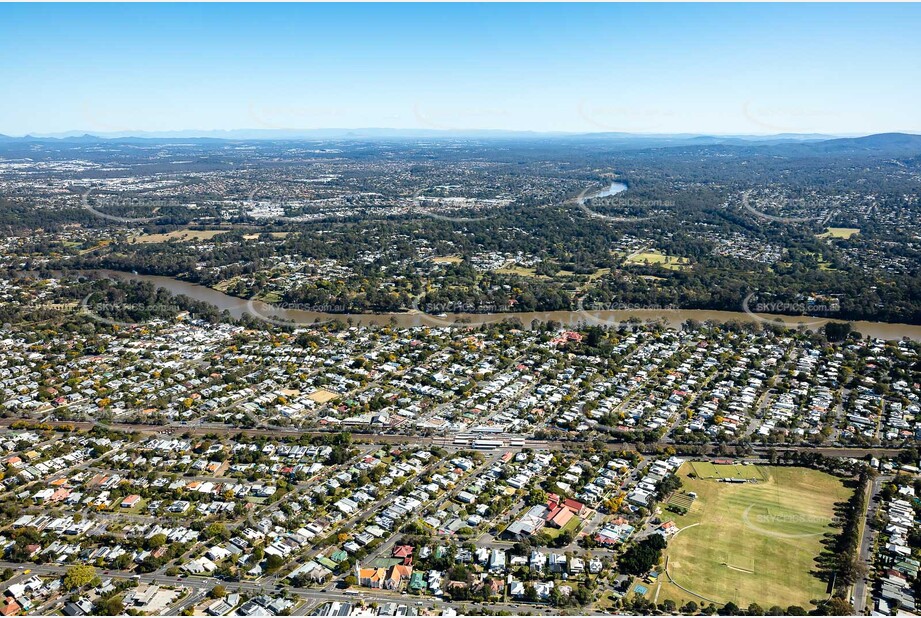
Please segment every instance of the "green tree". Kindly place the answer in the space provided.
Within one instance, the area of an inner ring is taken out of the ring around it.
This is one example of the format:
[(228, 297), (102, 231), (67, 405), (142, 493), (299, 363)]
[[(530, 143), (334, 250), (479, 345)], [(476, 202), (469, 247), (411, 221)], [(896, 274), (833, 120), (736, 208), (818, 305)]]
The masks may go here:
[(546, 504), (548, 499), (547, 493), (543, 490), (539, 488), (535, 488), (534, 490), (529, 493), (526, 497), (526, 503), (529, 505)]
[(91, 583), (96, 578), (96, 572), (94, 567), (87, 565), (76, 565), (69, 568), (65, 574), (63, 581), (63, 585), (66, 590), (73, 590), (81, 588)]
[(226, 527), (221, 523), (212, 523), (204, 531), (206, 535), (209, 539), (217, 537), (224, 539), (229, 538), (229, 534)]
[(270, 554), (266, 560), (266, 568), (267, 572), (275, 572), (283, 566), (285, 562), (283, 558), (275, 554)]
[(162, 546), (166, 543), (167, 539), (165, 534), (160, 533), (152, 536), (146, 541), (146, 546), (148, 550), (153, 550), (158, 548)]
[(106, 599), (102, 599), (96, 602), (93, 613), (96, 615), (113, 616), (125, 615), (125, 609), (122, 599), (117, 596), (113, 596)]
[(641, 575), (645, 573), (658, 563), (661, 556), (661, 552), (665, 547), (666, 543), (664, 539), (661, 535), (655, 534), (643, 539), (626, 550), (619, 558), (619, 564), (622, 572), (634, 575)]
[(841, 616), (848, 616), (854, 614), (854, 608), (848, 601), (839, 597), (833, 597), (819, 604), (813, 613), (816, 615)]

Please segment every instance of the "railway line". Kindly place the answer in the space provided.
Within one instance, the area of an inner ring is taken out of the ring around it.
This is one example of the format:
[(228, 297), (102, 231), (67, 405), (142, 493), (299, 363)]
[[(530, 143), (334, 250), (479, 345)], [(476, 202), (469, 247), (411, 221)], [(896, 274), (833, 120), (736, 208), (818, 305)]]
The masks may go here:
[[(359, 431), (342, 429), (349, 432), (353, 441), (360, 443), (389, 444), (429, 444), (443, 448), (491, 450), (499, 448), (513, 449), (556, 450), (572, 449), (589, 442), (595, 445), (604, 444), (612, 450), (654, 453), (670, 447), (677, 453), (699, 456), (708, 453), (686, 451), (683, 447), (699, 447), (703, 445), (669, 442), (637, 443), (598, 439), (580, 440), (549, 440), (535, 439), (516, 434), (483, 434), (467, 433), (439, 436), (418, 436)], [(213, 435), (236, 436), (323, 436), (334, 432), (279, 427), (243, 428), (215, 424), (203, 425), (156, 425), (129, 423), (104, 423), (84, 421), (46, 421), (41, 424), (54, 428), (88, 431), (98, 426), (127, 433), (185, 435), (198, 436)], [(751, 446), (749, 453), (754, 456), (768, 456), (772, 451), (778, 454), (785, 452), (814, 452), (830, 457), (862, 458), (867, 456), (878, 457), (894, 457), (910, 447), (787, 446)], [(0, 418), (0, 427), (7, 427), (24, 419)]]

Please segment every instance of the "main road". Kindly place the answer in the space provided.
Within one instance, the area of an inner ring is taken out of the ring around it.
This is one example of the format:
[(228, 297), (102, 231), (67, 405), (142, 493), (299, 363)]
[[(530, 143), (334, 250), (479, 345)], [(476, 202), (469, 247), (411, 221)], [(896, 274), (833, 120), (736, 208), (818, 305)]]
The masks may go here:
[(868, 589), (872, 581), (869, 569), (872, 563), (872, 555), (875, 533), (868, 525), (879, 506), (879, 495), (884, 483), (889, 481), (894, 477), (881, 475), (874, 478), (868, 489), (868, 496), (859, 546), (858, 563), (868, 566), (868, 571), (855, 582), (853, 589), (853, 603), (856, 614), (860, 615), (865, 613)]
[[(294, 594), (306, 601), (297, 613), (309, 611), (326, 602), (354, 602), (398, 603), (430, 610), (451, 607), (465, 615), (465, 607), (479, 605), (471, 602), (451, 603), (429, 597), (415, 596), (384, 590), (363, 590), (358, 595), (349, 595), (338, 592), (288, 586), (277, 589), (267, 585), (267, 581), (257, 582), (245, 581), (230, 583), (214, 578), (169, 576), (159, 573), (151, 573), (138, 575), (131, 572), (111, 569), (101, 572), (96, 570), (103, 579), (107, 576), (132, 579), (140, 584), (156, 584), (188, 589), (190, 594), (173, 606), (187, 607), (191, 603), (203, 601), (210, 589), (219, 584), (225, 587), (228, 593), (238, 592), (253, 596), (285, 592)], [(69, 567), (65, 565), (52, 564), (30, 565), (0, 561), (0, 570), (8, 567), (17, 570), (17, 575), (9, 581), (16, 582), (25, 579), (24, 566), (32, 571), (28, 575), (63, 576)], [(512, 603), (490, 603), (482, 605), (494, 611), (504, 610), (513, 613), (520, 613), (519, 607), (527, 607), (533, 612), (558, 613), (552, 608), (544, 606)], [(50, 607), (54, 604), (48, 601), (45, 605)], [(65, 599), (61, 597), (57, 602), (62, 603)]]

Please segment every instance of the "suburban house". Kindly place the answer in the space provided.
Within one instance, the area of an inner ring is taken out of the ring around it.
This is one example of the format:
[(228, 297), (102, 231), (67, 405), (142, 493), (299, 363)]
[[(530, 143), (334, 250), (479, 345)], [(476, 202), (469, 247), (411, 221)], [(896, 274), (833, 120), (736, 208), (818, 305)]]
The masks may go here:
[(388, 568), (358, 568), (357, 573), (357, 577), (359, 585), (364, 587), (376, 589), (395, 590), (399, 589), (404, 583), (409, 581), (412, 575), (413, 570), (412, 566), (404, 565), (394, 565)]

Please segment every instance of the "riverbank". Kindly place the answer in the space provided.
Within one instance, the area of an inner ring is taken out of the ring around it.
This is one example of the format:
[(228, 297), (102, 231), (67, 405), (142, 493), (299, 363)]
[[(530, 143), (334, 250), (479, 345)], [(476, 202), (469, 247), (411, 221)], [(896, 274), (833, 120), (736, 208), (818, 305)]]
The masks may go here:
[[(682, 309), (577, 310), (538, 312), (459, 313), (441, 317), (429, 315), (419, 311), (396, 313), (359, 313), (349, 314), (317, 312), (279, 306), (232, 296), (208, 287), (165, 276), (136, 274), (102, 269), (91, 272), (114, 279), (145, 281), (176, 295), (181, 294), (212, 305), (236, 318), (240, 318), (245, 314), (262, 319), (290, 322), (303, 325), (332, 320), (349, 321), (358, 326), (381, 326), (394, 325), (398, 327), (476, 326), (518, 319), (523, 328), (531, 328), (532, 324), (552, 321), (571, 327), (581, 325), (615, 325), (632, 319), (644, 322), (661, 321), (671, 328), (679, 328), (687, 320), (725, 322), (735, 321), (742, 322), (780, 323), (791, 328), (802, 326), (815, 330), (830, 321), (841, 321), (813, 317), (733, 311)], [(904, 337), (921, 342), (921, 325), (863, 321), (849, 321), (855, 330), (863, 334), (886, 340), (899, 340)]]

